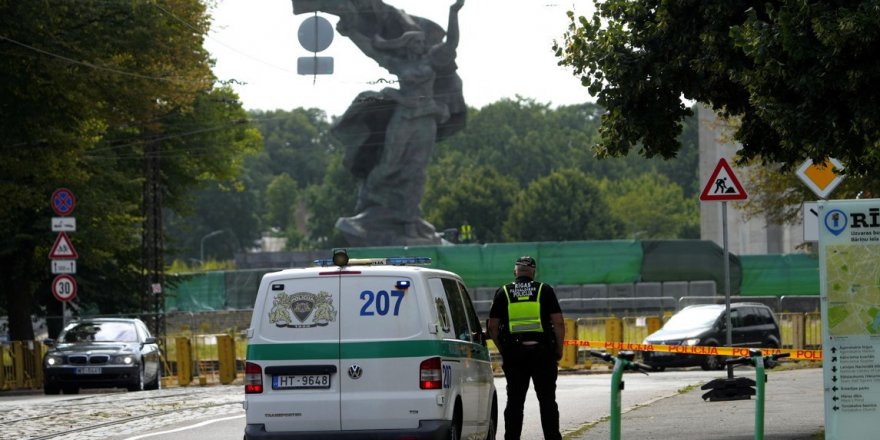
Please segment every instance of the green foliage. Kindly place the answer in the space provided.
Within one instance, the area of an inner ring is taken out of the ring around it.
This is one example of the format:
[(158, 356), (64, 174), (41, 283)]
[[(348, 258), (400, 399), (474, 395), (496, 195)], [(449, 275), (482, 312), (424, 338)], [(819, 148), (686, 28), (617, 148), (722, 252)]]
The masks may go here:
[(623, 237), (637, 239), (656, 239), (699, 238), (699, 201), (696, 197), (686, 198), (681, 188), (663, 175), (652, 172), (633, 177), (625, 178), (613, 182), (603, 181), (602, 188), (612, 215), (621, 223)]
[(310, 216), (307, 223), (309, 232), (307, 237), (308, 247), (315, 249), (326, 249), (346, 246), (346, 242), (341, 233), (335, 228), (335, 224), (339, 217), (352, 215), (356, 204), (356, 183), (354, 177), (343, 167), (341, 154), (335, 153), (329, 156), (329, 165), (325, 174), (323, 182), (319, 185), (310, 186), (305, 193)]
[(266, 190), (267, 208), (267, 224), (271, 227), (286, 230), (291, 227), (295, 228), (295, 210), (298, 198), (297, 182), (286, 173), (283, 173), (274, 177), (269, 184)]
[(83, 307), (109, 313), (137, 311), (145, 289), (141, 265), (142, 205), (144, 162), (148, 145), (156, 147), (160, 158), (162, 199), (168, 211), (187, 211), (192, 189), (208, 179), (228, 181), (236, 176), (243, 152), (255, 150), (260, 134), (248, 128), (238, 99), (229, 89), (214, 88), (209, 56), (202, 45), (209, 23), (204, 4), (197, 0), (165, 0), (161, 2), (111, 2), (91, 0), (72, 2), (27, 2), (0, 0), (0, 61), (4, 66), (0, 74), (0, 136), (3, 140), (0, 188), (5, 197), (0, 212), (0, 283), (6, 287), (0, 297), (9, 312), (13, 340), (32, 337), (29, 315), (42, 305), (50, 316), (60, 314), (60, 304), (51, 298), (46, 257), (54, 238), (47, 225), (54, 214), (49, 208), (49, 194), (61, 185), (70, 188), (77, 197), (77, 231), (70, 237), (80, 256), (77, 266), (78, 300)]
[(554, 48), (561, 64), (572, 68), (608, 113), (603, 115), (597, 152), (601, 155), (621, 156), (639, 146), (643, 155), (669, 157), (678, 151), (682, 120), (693, 112), (684, 105), (682, 98), (707, 104), (723, 116), (736, 118), (741, 122), (733, 138), (743, 144), (742, 163), (755, 160), (797, 167), (807, 157), (822, 163), (827, 155), (843, 161), (851, 174), (868, 174), (879, 167), (878, 143), (880, 136), (877, 83), (880, 78), (876, 54), (880, 39), (880, 11), (874, 1), (841, 2), (784, 0), (779, 2), (747, 3), (716, 0), (702, 1), (610, 0), (598, 3), (593, 18), (571, 16), (571, 25)]
[(594, 240), (620, 238), (622, 229), (617, 219), (613, 217), (607, 204), (603, 199), (598, 185), (581, 171), (573, 169), (564, 169), (534, 180), (524, 191), (519, 193), (503, 226), (504, 235), (510, 241), (527, 241), (531, 242), (544, 241)]
[(519, 186), (514, 177), (502, 174), (495, 168), (487, 165), (459, 167), (450, 164), (451, 160), (448, 158), (430, 168), (428, 179), (430, 183), (422, 200), (425, 218), (439, 230), (458, 228), (466, 221), (472, 226), (475, 241), (484, 242), (503, 242), (502, 229), (503, 223), (519, 190)]

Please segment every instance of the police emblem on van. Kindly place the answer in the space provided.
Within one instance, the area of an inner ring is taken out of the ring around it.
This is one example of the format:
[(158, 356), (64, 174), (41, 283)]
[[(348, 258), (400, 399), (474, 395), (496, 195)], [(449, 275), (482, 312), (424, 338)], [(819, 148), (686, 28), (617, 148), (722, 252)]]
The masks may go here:
[[(273, 297), (273, 304), (268, 315), (270, 321), (279, 327), (300, 328), (307, 328), (319, 326), (325, 326), (336, 319), (337, 312), (334, 307), (332, 297), (329, 293), (323, 291), (317, 294), (306, 292), (300, 292), (289, 294), (282, 292)], [(292, 318), (296, 318), (297, 322)]]

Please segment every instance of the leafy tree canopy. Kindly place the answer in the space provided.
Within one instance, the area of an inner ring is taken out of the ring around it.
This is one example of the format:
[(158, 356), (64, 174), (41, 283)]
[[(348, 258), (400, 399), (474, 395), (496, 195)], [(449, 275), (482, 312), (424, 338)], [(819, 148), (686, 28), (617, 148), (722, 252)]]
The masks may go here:
[(645, 156), (673, 157), (678, 150), (682, 119), (692, 114), (681, 98), (707, 104), (724, 117), (735, 118), (740, 124), (733, 138), (743, 144), (742, 163), (753, 160), (795, 167), (808, 157), (820, 163), (828, 156), (841, 160), (852, 174), (868, 174), (880, 166), (880, 107), (880, 90), (875, 86), (880, 80), (880, 9), (873, 0), (851, 2), (822, 0), (759, 2), (734, 2), (723, 0), (608, 0), (597, 3), (593, 18), (571, 16), (569, 28), (554, 46), (560, 65), (571, 67), (607, 111), (602, 117), (597, 151), (602, 155), (624, 155), (636, 146)]
[(582, 172), (575, 169), (563, 169), (537, 179), (528, 185), (525, 191), (520, 192), (509, 213), (503, 227), (504, 233), (511, 241), (553, 241), (610, 239), (618, 237), (622, 229), (620, 223), (614, 218), (600, 192), (598, 184)]

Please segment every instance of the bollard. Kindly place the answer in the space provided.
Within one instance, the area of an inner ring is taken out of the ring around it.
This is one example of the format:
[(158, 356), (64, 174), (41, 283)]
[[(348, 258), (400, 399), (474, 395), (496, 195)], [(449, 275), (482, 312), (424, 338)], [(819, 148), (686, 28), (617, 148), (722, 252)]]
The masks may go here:
[(0, 390), (5, 390), (9, 389), (9, 385), (7, 382), (6, 372), (7, 366), (6, 358), (7, 360), (7, 349), (4, 345), (0, 345)]
[(232, 383), (236, 377), (236, 362), (235, 345), (233, 337), (229, 335), (219, 335), (217, 338), (218, 356), (219, 364), (219, 377), (221, 384), (227, 385)]
[(795, 314), (791, 316), (792, 340), (792, 348), (801, 349), (805, 348), (806, 342), (805, 319), (805, 314)]
[(25, 363), (25, 353), (24, 346), (22, 341), (12, 341), (12, 349), (13, 369), (14, 379), (13, 388), (26, 388)]
[[(623, 342), (623, 323), (621, 319), (616, 317), (609, 317), (605, 323), (605, 342)], [(619, 350), (617, 349), (612, 349), (607, 351), (613, 356), (616, 356)]]
[(32, 388), (42, 388), (43, 384), (43, 370), (42, 366), (43, 354), (43, 346), (41, 342), (34, 341), (33, 345), (32, 358), (33, 372), (32, 376), (33, 380), (31, 384)]
[[(569, 369), (573, 368), (577, 361), (577, 346), (573, 345), (563, 345), (563, 355), (559, 362), (559, 367)], [(575, 320), (571, 319), (564, 319), (564, 325), (565, 329), (564, 336), (564, 340), (571, 340), (576, 339), (577, 332)]]
[(658, 317), (647, 317), (646, 320), (647, 333), (649, 335), (657, 331), (661, 328), (663, 323), (662, 318)]
[(178, 385), (183, 386), (187, 386), (193, 381), (192, 368), (192, 356), (191, 343), (189, 339), (184, 337), (175, 337), (177, 371)]

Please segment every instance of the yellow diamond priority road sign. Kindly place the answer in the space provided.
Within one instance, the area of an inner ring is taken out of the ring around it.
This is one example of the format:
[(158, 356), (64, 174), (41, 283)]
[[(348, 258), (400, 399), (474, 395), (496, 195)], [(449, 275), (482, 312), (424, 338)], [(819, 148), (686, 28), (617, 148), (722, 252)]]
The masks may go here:
[(799, 178), (819, 197), (826, 200), (828, 196), (844, 178), (844, 174), (838, 174), (835, 170), (842, 170), (843, 166), (837, 159), (829, 158), (822, 164), (817, 164), (813, 163), (812, 159), (807, 159), (798, 169), (796, 173)]

